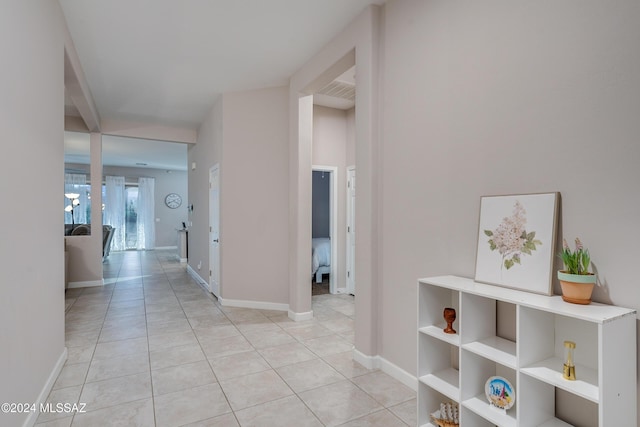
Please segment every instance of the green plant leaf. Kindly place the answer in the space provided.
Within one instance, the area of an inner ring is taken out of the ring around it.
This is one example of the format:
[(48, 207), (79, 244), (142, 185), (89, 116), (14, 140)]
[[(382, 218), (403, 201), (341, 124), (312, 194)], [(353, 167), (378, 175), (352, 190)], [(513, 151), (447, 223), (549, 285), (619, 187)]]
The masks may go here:
[(530, 241), (534, 239), (536, 232), (534, 231), (527, 234), (527, 240), (529, 240)]
[(513, 260), (509, 259), (508, 259), (504, 261), (504, 264), (507, 270), (511, 268), (514, 264)]
[(492, 250), (492, 251), (497, 249), (497, 247), (493, 241), (494, 240), (489, 240), (488, 242), (490, 246), (490, 250)]
[(493, 232), (490, 230), (484, 230), (484, 233), (485, 235), (490, 237), (493, 236)]

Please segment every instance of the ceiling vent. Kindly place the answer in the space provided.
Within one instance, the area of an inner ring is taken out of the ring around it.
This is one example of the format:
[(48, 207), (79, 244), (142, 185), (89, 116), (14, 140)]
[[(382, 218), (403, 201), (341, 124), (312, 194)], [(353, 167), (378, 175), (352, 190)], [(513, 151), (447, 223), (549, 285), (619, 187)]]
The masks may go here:
[(337, 80), (330, 83), (316, 93), (320, 94), (351, 101), (355, 101), (355, 89), (356, 89), (354, 84), (346, 83)]

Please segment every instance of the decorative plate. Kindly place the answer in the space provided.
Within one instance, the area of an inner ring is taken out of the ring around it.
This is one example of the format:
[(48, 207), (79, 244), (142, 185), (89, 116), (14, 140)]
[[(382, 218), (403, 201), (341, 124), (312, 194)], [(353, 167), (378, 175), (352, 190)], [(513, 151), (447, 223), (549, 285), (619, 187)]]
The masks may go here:
[(490, 404), (501, 409), (509, 410), (514, 405), (516, 396), (514, 388), (508, 380), (499, 376), (492, 376), (487, 381), (485, 385), (485, 394)]

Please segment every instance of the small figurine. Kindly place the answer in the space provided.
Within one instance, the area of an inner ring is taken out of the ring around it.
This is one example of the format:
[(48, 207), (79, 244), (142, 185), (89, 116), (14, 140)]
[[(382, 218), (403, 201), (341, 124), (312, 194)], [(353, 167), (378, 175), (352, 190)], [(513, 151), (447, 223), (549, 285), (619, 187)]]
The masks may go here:
[(563, 378), (569, 380), (576, 380), (575, 371), (574, 357), (573, 353), (576, 346), (575, 342), (569, 341), (564, 341), (565, 353), (565, 362), (563, 366)]
[(443, 316), (447, 324), (446, 328), (442, 330), (448, 334), (457, 334), (456, 330), (454, 330), (452, 326), (454, 321), (456, 320), (456, 312), (454, 308), (446, 307), (448, 308), (444, 308)]

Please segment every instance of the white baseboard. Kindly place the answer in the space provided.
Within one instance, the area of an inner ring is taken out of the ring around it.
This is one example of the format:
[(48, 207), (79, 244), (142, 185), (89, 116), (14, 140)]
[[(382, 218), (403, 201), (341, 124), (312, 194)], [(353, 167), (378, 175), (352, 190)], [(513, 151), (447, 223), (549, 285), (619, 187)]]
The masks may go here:
[(370, 356), (366, 355), (358, 350), (354, 349), (353, 352), (353, 360), (359, 363), (368, 369), (379, 369), (379, 356)]
[[(44, 404), (62, 369), (67, 359), (68, 352), (66, 347), (64, 347), (63, 351), (50, 374), (35, 403), (36, 407), (40, 408), (41, 404)], [(37, 411), (29, 412), (29, 414), (22, 427), (31, 427), (35, 425), (39, 415), (39, 410)]]
[(288, 311), (289, 307), (288, 304), (257, 301), (238, 300), (218, 298), (222, 306), (233, 307), (249, 308), (254, 309), (273, 310), (278, 311)]
[(187, 263), (188, 259), (186, 258), (182, 258), (178, 255), (176, 255), (176, 259), (181, 263)]
[(99, 279), (101, 280), (85, 281), (69, 282), (67, 288), (76, 288), (95, 287), (104, 286), (104, 279)]
[(309, 320), (313, 318), (313, 311), (311, 311), (299, 313), (288, 310), (288, 316), (291, 320), (296, 321), (300, 321)]
[(195, 280), (200, 284), (205, 286), (205, 288), (208, 288), (208, 282), (207, 282), (189, 265), (187, 265), (187, 271), (192, 277)]
[(406, 371), (382, 357), (378, 355), (374, 356), (369, 356), (355, 349), (353, 351), (353, 359), (368, 369), (379, 369), (401, 382), (415, 391), (418, 389), (418, 379)]
[(158, 250), (177, 250), (177, 246), (165, 246), (161, 247), (156, 247), (153, 249)]

